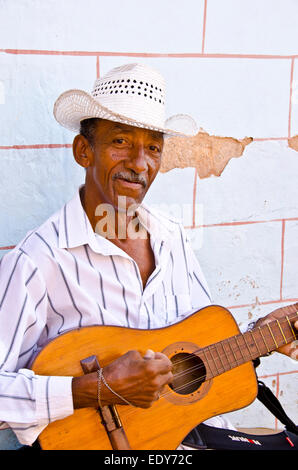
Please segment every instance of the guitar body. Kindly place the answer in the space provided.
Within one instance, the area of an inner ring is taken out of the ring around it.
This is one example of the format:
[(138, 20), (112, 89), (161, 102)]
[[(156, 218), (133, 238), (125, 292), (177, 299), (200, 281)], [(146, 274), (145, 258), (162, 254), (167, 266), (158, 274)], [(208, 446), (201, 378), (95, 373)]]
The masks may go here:
[[(147, 349), (164, 352), (174, 363), (184, 358), (197, 361), (199, 374), (203, 374), (203, 381), (194, 383), (191, 376), (185, 379), (189, 385), (175, 389), (168, 386), (160, 399), (149, 409), (118, 405), (117, 409), (131, 448), (135, 450), (151, 449), (168, 450), (176, 449), (188, 432), (199, 423), (211, 417), (245, 407), (255, 400), (257, 393), (257, 382), (253, 365), (250, 361), (213, 378), (203, 355), (200, 355), (200, 349), (239, 333), (239, 329), (233, 317), (229, 311), (219, 306), (211, 306), (202, 309), (176, 324), (168, 327), (151, 330), (143, 330), (109, 326), (92, 326), (70, 331), (50, 341), (34, 360), (32, 368), (38, 375), (78, 376), (83, 374), (80, 361), (95, 354), (101, 366), (106, 365), (129, 350), (135, 349), (144, 354)], [(74, 411), (73, 415), (49, 424), (38, 438), (42, 449), (72, 450), (77, 449), (90, 449), (111, 450), (112, 448), (98, 412), (90, 407)]]

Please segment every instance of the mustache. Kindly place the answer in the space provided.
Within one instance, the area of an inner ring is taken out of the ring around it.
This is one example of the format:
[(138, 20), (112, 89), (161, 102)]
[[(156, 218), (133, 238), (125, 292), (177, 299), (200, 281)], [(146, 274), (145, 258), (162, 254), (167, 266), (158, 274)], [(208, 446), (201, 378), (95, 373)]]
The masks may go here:
[(146, 187), (147, 183), (146, 179), (144, 177), (133, 172), (130, 172), (127, 171), (123, 172), (119, 172), (113, 175), (112, 180), (118, 179), (122, 179), (133, 183), (138, 183)]

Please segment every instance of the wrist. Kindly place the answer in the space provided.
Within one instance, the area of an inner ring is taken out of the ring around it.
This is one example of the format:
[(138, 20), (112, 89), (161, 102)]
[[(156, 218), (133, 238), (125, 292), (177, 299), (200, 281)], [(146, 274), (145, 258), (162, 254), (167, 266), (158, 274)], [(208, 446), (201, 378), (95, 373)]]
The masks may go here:
[[(113, 404), (120, 403), (119, 398), (117, 401), (117, 394), (111, 390), (107, 385), (109, 378), (109, 374), (105, 367), (105, 380), (99, 380), (99, 375), (97, 371), (73, 378), (72, 383), (72, 389), (73, 405), (74, 409), (84, 408), (88, 407), (99, 408), (97, 407)], [(104, 369), (98, 369), (102, 371)]]
[(72, 389), (73, 403), (74, 409), (89, 407), (98, 407), (97, 396), (97, 373), (93, 372), (88, 374), (73, 378), (72, 383)]
[(102, 389), (103, 387), (112, 394), (114, 401), (116, 400), (116, 403), (123, 404), (125, 404), (133, 406), (129, 401), (117, 392), (110, 386), (105, 377), (104, 372), (102, 368), (101, 368), (97, 371), (98, 377), (98, 391), (97, 396), (98, 400), (98, 404), (101, 408), (103, 406), (102, 399)]

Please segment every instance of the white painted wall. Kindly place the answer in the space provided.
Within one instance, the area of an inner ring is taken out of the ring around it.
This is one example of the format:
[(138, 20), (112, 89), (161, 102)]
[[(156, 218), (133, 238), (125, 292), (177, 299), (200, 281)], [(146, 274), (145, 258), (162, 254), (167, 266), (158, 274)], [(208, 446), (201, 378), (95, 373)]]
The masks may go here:
[[(91, 89), (98, 72), (102, 75), (112, 67), (133, 61), (147, 63), (159, 69), (168, 81), (168, 115), (177, 112), (191, 113), (200, 125), (210, 134), (240, 138), (248, 136), (258, 140), (247, 146), (242, 157), (231, 160), (220, 177), (197, 180), (194, 168), (178, 169), (159, 175), (148, 197), (148, 202), (197, 205), (195, 222), (191, 210), (184, 221), (195, 248), (216, 303), (229, 307), (239, 323), (298, 300), (298, 243), (297, 239), (298, 223), (298, 153), (288, 147), (287, 138), (298, 134), (298, 33), (297, 28), (298, 2), (294, 0), (162, 0), (115, 0), (111, 3), (100, 0), (47, 0), (0, 0), (0, 253), (4, 254), (33, 227), (39, 224), (71, 197), (76, 188), (83, 180), (83, 172), (73, 162), (71, 150), (72, 133), (60, 128), (52, 116), (53, 102), (62, 91), (72, 88)], [(279, 398), (292, 419), (297, 421), (297, 363), (277, 354), (263, 360), (258, 372)], [(239, 427), (281, 427), (262, 405), (256, 402), (246, 409), (232, 413), (229, 418)], [(10, 433), (2, 431), (0, 435), (0, 449), (15, 448), (19, 445)]]

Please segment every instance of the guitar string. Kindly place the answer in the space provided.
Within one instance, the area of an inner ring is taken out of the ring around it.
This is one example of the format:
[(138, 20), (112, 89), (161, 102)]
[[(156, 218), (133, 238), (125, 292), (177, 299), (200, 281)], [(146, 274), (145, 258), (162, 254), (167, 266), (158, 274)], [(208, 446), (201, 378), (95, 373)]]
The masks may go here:
[[(168, 398), (166, 397), (172, 395), (173, 391), (176, 393), (184, 389), (185, 387), (196, 384), (197, 382), (201, 382), (204, 383), (206, 378), (206, 375), (202, 380), (202, 376), (194, 378), (193, 379), (177, 387), (173, 390), (166, 391), (161, 394), (159, 398)], [(184, 375), (188, 374), (190, 370), (194, 371), (198, 370), (202, 367), (205, 367), (203, 366), (194, 366), (192, 367), (184, 370), (182, 374), (181, 373), (180, 378)], [(215, 375), (210, 376), (207, 380), (211, 380), (209, 379), (216, 377), (214, 376), (220, 375), (226, 371), (224, 368), (222, 371), (218, 371)], [(236, 362), (230, 361), (231, 369), (236, 365), (236, 367), (238, 363), (235, 361)], [(129, 416), (130, 412), (134, 412), (130, 408), (130, 410), (127, 410), (127, 412), (126, 416)], [(195, 389), (193, 392), (182, 394), (180, 395), (188, 395), (195, 392)], [(174, 376), (175, 378), (180, 374), (175, 374)], [(247, 362), (250, 362), (250, 359), (248, 359)]]
[[(230, 344), (230, 341), (237, 338), (239, 339), (244, 336), (245, 332), (244, 334), (235, 335), (224, 339), (214, 344), (200, 348), (188, 354), (195, 354), (201, 352), (205, 353), (204, 349), (210, 352), (216, 351), (217, 354), (219, 354), (217, 347), (218, 345), (222, 345), (226, 343), (228, 343), (228, 344), (230, 351), (226, 351), (223, 347), (224, 355), (226, 356), (230, 354), (234, 355), (238, 350), (242, 356), (242, 352), (237, 343), (236, 348), (231, 347), (234, 346)], [(180, 364), (184, 362), (189, 360), (188, 356), (187, 358), (180, 359), (179, 361), (175, 362), (175, 365)], [(281, 323), (283, 320), (285, 324), (287, 322), (286, 318), (282, 320), (276, 320), (272, 321), (272, 323), (277, 322)], [(295, 336), (291, 335), (291, 336), (292, 337), (287, 340), (289, 342), (296, 338), (296, 333)], [(249, 346), (245, 346), (250, 350)], [(212, 361), (214, 362), (214, 360), (212, 357)], [(208, 363), (208, 358), (207, 361)], [(247, 359), (250, 360), (252, 359)]]
[[(180, 386), (176, 387), (174, 390), (174, 392), (178, 392), (187, 386), (193, 385), (197, 383), (198, 382), (205, 382), (205, 380), (202, 380), (202, 377), (197, 377), (185, 383)], [(170, 389), (169, 391), (165, 391), (165, 392), (161, 394), (159, 398), (167, 398), (167, 396), (169, 396), (173, 393)], [(127, 410), (127, 415), (125, 416), (129, 416), (130, 412), (133, 412), (133, 410), (129, 409), (131, 410)], [(218, 373), (217, 375), (219, 375), (225, 371), (223, 369), (223, 371)], [(181, 394), (184, 395), (188, 395), (192, 392), (185, 394)], [(236, 363), (235, 363), (236, 365), (238, 364)], [(209, 377), (212, 378), (214, 377)]]
[[(238, 362), (236, 356), (235, 357), (236, 361), (229, 361), (228, 357), (229, 351), (226, 352), (223, 348), (228, 363), (231, 367), (227, 369), (224, 367), (217, 367), (214, 359), (212, 359), (215, 365), (217, 370), (215, 376), (213, 374), (210, 378), (220, 375), (226, 371), (231, 369), (237, 366)], [(174, 375), (175, 378), (180, 378), (189, 373), (200, 370), (202, 368), (206, 369), (204, 364), (199, 364), (201, 365), (191, 367), (182, 371), (179, 373)], [(201, 376), (183, 384), (179, 387), (175, 388), (175, 391), (181, 390), (185, 387), (195, 383), (202, 380), (202, 376)], [(289, 341), (285, 344), (288, 344), (292, 339), (297, 337), (297, 333), (293, 336), (291, 333), (291, 338), (286, 341)], [(243, 358), (241, 358), (241, 363), (238, 365), (241, 365), (246, 362), (250, 362), (251, 358), (249, 358), (243, 362)], [(172, 392), (166, 392), (165, 394), (161, 394), (160, 398), (165, 397)], [(276, 322), (278, 325), (278, 321), (280, 324), (282, 320), (275, 320), (271, 323)], [(231, 352), (233, 356), (233, 348), (230, 345)], [(236, 351), (234, 348), (234, 352), (236, 352), (240, 349), (238, 347)], [(206, 348), (201, 349), (196, 352), (202, 351)], [(180, 363), (185, 361), (188, 359), (183, 359)], [(283, 322), (288, 322), (285, 318)], [(209, 366), (209, 361), (207, 358), (207, 362)], [(227, 340), (235, 337), (225, 339)], [(179, 363), (179, 360), (175, 364)], [(298, 315), (298, 313), (295, 314)], [(211, 371), (211, 366), (210, 369)]]
[[(202, 348), (195, 350), (191, 353), (189, 354), (194, 354), (204, 350), (205, 349), (214, 351), (215, 350), (217, 345), (221, 345), (224, 343), (228, 343), (229, 346), (231, 350), (232, 354), (240, 350), (240, 354), (242, 352), (237, 344), (237, 349), (233, 349), (229, 342), (229, 341), (237, 338), (239, 339), (249, 332), (244, 332), (246, 333), (232, 336), (219, 341), (218, 342)], [(287, 320), (284, 318), (280, 320), (273, 320), (270, 324), (275, 323), (273, 322), (281, 324), (281, 322), (287, 323)], [(283, 344), (287, 344), (294, 339), (295, 339), (298, 333), (294, 335), (291, 334), (291, 337), (287, 340), (288, 342)], [(179, 364), (184, 362), (188, 360), (188, 358), (184, 358), (176, 362), (175, 364)], [(225, 351), (223, 347), (225, 355), (229, 354), (229, 351)], [(294, 315), (298, 316), (298, 312)], [(291, 320), (295, 317), (291, 317), (290, 320)], [(263, 325), (264, 327), (267, 325)], [(279, 347), (282, 346), (281, 344)], [(248, 345), (247, 348), (249, 349)]]
[[(187, 375), (191, 372), (197, 371), (201, 369), (206, 369), (204, 364), (199, 364), (201, 365), (196, 365), (182, 371), (174, 375), (174, 379), (181, 378)], [(205, 382), (206, 374), (202, 380), (202, 376), (197, 377), (177, 387), (175, 387), (174, 392), (177, 392), (184, 389), (186, 387), (194, 384), (198, 382)], [(231, 369), (235, 366), (243, 364), (242, 359), (241, 360), (241, 364), (238, 364), (238, 361), (230, 361), (227, 363), (231, 366), (228, 370), (223, 367), (219, 366), (219, 369), (216, 365), (216, 374), (211, 376), (210, 378), (223, 374), (226, 371)], [(171, 391), (167, 391), (162, 393), (159, 398), (165, 398), (173, 393)], [(176, 362), (175, 365), (184, 362), (188, 360), (188, 358)], [(247, 358), (246, 362), (250, 362), (251, 358)], [(197, 352), (202, 351), (204, 348), (196, 350)], [(227, 359), (229, 353), (225, 352)], [(209, 352), (212, 346), (213, 345), (209, 346)], [(225, 339), (227, 340), (233, 338), (233, 337)], [(233, 356), (232, 347), (231, 352)], [(284, 320), (285, 323), (288, 320)], [(215, 362), (214, 358), (213, 360), (214, 364)], [(275, 320), (276, 322), (279, 320)], [(293, 335), (290, 336), (293, 337)], [(190, 393), (186, 394), (187, 395)]]
[[(228, 368), (225, 367), (221, 359), (218, 351), (215, 345), (210, 345), (210, 346), (203, 348), (197, 350), (191, 353), (192, 354), (201, 352), (205, 353), (204, 349), (208, 350), (210, 354), (215, 350), (217, 354), (217, 358), (214, 358), (211, 356), (216, 369), (216, 373), (211, 378), (221, 374), (231, 369), (235, 366), (243, 364), (243, 360), (241, 357), (241, 364), (238, 364), (238, 361), (229, 361), (228, 354), (233, 356), (235, 352), (239, 351), (239, 348), (235, 349), (230, 346), (231, 351), (225, 351), (223, 347), (223, 350), (227, 360), (227, 365), (231, 366)], [(206, 368), (203, 360), (203, 364), (195, 365), (183, 370), (184, 371), (179, 372), (174, 375), (174, 379), (181, 378), (188, 375), (190, 372), (199, 371)], [(196, 382), (201, 380), (202, 375), (200, 377), (193, 379), (189, 382), (186, 382), (179, 387), (174, 390), (179, 390)], [(175, 365), (183, 363), (189, 360), (189, 357), (176, 362)], [(210, 359), (205, 359), (208, 365), (212, 374), (212, 368), (210, 365)], [(164, 397), (172, 392), (165, 392), (167, 393), (161, 394), (160, 398)], [(251, 361), (251, 357), (245, 358), (245, 362)], [(222, 341), (227, 341), (236, 337), (232, 337), (228, 338)], [(221, 364), (216, 365), (216, 360), (220, 360)], [(288, 320), (284, 320), (285, 323)], [(291, 340), (293, 337), (291, 334)]]
[[(211, 353), (215, 351), (216, 351), (219, 356), (219, 354), (216, 347), (217, 344), (222, 344), (226, 342), (230, 341), (236, 338), (240, 338), (245, 336), (244, 335), (249, 332), (247, 332), (243, 334), (239, 334), (226, 338), (222, 340), (218, 341), (218, 343), (213, 344), (199, 348), (191, 352), (191, 354), (195, 354), (201, 352), (205, 353), (205, 351)], [(102, 352), (102, 354), (106, 353), (106, 348), (102, 347), (104, 348), (98, 348), (96, 352), (99, 357)], [(179, 364), (184, 363), (184, 362), (189, 360), (189, 357), (178, 360), (175, 364)], [(236, 349), (234, 348), (229, 348), (232, 350), (232, 354), (233, 354), (238, 351), (239, 351), (239, 346), (237, 346), (235, 341), (234, 345), (236, 345)], [(288, 342), (296, 338), (297, 334), (296, 333), (294, 337), (291, 333), (291, 338), (288, 339)], [(279, 322), (287, 323), (287, 321), (284, 317), (283, 319), (279, 320)], [(211, 359), (206, 360), (210, 362), (210, 360), (214, 363), (214, 360), (211, 355)], [(225, 355), (230, 353), (230, 351), (225, 351), (224, 349)], [(289, 316), (287, 317), (291, 320), (295, 317)], [(250, 350), (249, 346), (242, 344), (249, 350)], [(294, 316), (298, 316), (298, 312), (296, 312)], [(277, 320), (273, 321), (277, 322)], [(229, 345), (230, 347), (230, 342)]]
[[(177, 393), (177, 392), (181, 390), (186, 386), (192, 385), (196, 383), (197, 382), (201, 381), (201, 376), (200, 378), (196, 378), (180, 386), (175, 388), (173, 391)], [(128, 407), (125, 413), (125, 416), (126, 418), (134, 414), (134, 410), (133, 407)], [(163, 398), (167, 398), (168, 394), (170, 396), (172, 393), (172, 391), (166, 391), (160, 395), (159, 399)], [(189, 395), (189, 393), (185, 394), (181, 394), (184, 395)]]
[[(251, 361), (251, 357), (247, 357), (243, 363), (243, 357), (241, 357), (241, 363), (239, 364), (236, 357), (234, 353), (240, 350), (238, 349), (240, 348), (234, 349), (231, 344), (230, 347), (231, 351), (225, 351), (223, 347), (223, 350), (227, 360), (227, 364), (231, 367), (226, 368), (215, 345), (211, 345), (197, 350), (191, 353), (192, 354), (202, 352), (205, 354), (204, 348), (208, 350), (210, 354), (215, 350), (217, 354), (217, 358), (212, 357), (212, 362), (214, 363), (216, 371), (215, 375), (213, 375), (212, 368), (210, 364), (210, 359), (206, 359), (206, 361), (209, 366), (212, 376), (209, 378), (212, 378), (225, 372), (231, 369), (235, 366)], [(180, 379), (192, 372), (197, 372), (202, 369), (206, 369), (204, 361), (203, 360), (203, 364), (195, 365), (183, 370), (183, 371), (174, 374), (174, 379), (180, 378)], [(175, 389), (177, 391), (185, 387), (202, 380), (202, 376), (194, 378), (190, 381), (183, 384)], [(189, 357), (176, 362), (175, 365), (183, 363), (189, 360)], [(160, 398), (165, 397), (172, 392), (166, 392), (161, 394)], [(235, 357), (236, 361), (229, 361), (229, 354)], [(222, 341), (227, 341), (236, 337), (232, 337), (228, 338)], [(216, 360), (221, 362), (222, 366), (221, 364), (216, 365)], [(285, 323), (288, 320), (284, 320)], [(293, 337), (291, 334), (291, 339)]]
[[(206, 376), (205, 376), (203, 381), (201, 376), (193, 379), (177, 387), (173, 390), (169, 390), (162, 393), (161, 394), (159, 398), (165, 398), (166, 400), (167, 396), (170, 396), (173, 392), (177, 393), (178, 392), (187, 386), (193, 385), (197, 383), (198, 382), (205, 382)], [(176, 374), (175, 373), (175, 378), (179, 377), (180, 378), (184, 376), (182, 375), (187, 375), (190, 371), (194, 372), (195, 371), (205, 367), (204, 364), (202, 365), (197, 366), (193, 366), (190, 368), (186, 369), (180, 373)], [(125, 413), (125, 417), (129, 417), (129, 415), (134, 413), (134, 411), (133, 407), (129, 407), (126, 411)], [(216, 374), (211, 376), (208, 380), (218, 375), (220, 375), (226, 371), (223, 367), (221, 372), (217, 367), (217, 369)], [(237, 361), (231, 361), (229, 364), (231, 365), (231, 370), (235, 365), (237, 366), (238, 365)], [(185, 394), (181, 394), (184, 395), (189, 395), (189, 393)], [(249, 358), (246, 362), (250, 362)], [(294, 337), (295, 339), (296, 337), (296, 333)], [(185, 360), (181, 361), (179, 362), (184, 362)], [(298, 316), (298, 311), (297, 314)]]

